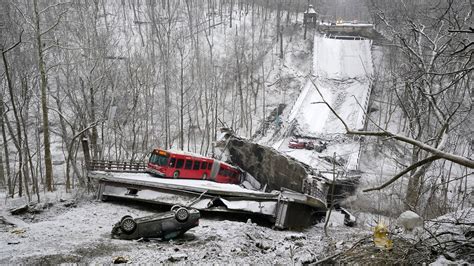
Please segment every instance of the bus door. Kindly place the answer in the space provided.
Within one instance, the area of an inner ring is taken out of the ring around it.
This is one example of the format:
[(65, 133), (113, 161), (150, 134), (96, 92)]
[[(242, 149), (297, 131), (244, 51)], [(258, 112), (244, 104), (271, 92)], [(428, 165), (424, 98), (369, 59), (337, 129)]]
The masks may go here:
[(219, 161), (213, 160), (210, 176), (210, 180), (216, 181), (216, 177), (219, 171), (220, 165)]

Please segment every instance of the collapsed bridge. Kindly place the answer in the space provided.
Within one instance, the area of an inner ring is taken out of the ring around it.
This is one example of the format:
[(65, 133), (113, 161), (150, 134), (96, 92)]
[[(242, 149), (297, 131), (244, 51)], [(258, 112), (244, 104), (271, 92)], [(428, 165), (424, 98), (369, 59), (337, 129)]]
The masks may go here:
[[(325, 185), (317, 180), (310, 182), (293, 182), (291, 188), (296, 189), (298, 183), (306, 187), (295, 190), (283, 186), (278, 187), (273, 184), (265, 189), (258, 190), (233, 184), (221, 183), (205, 180), (160, 178), (153, 176), (146, 172), (144, 164), (136, 163), (122, 163), (110, 161), (90, 161), (87, 163), (88, 169), (88, 177), (97, 181), (98, 185), (97, 197), (104, 201), (116, 198), (153, 203), (163, 205), (182, 205), (205, 211), (244, 213), (261, 216), (274, 223), (276, 228), (293, 228), (309, 226), (319, 219), (325, 212), (327, 208), (326, 196), (328, 191)], [(284, 164), (284, 161), (279, 161), (279, 164)], [(291, 180), (290, 175), (287, 180)]]
[[(88, 176), (98, 181), (98, 197), (103, 200), (119, 198), (169, 205), (179, 204), (206, 211), (231, 212), (255, 214), (268, 218), (278, 228), (304, 227), (312, 224), (318, 216), (322, 216), (332, 202), (328, 204), (327, 192), (332, 184), (337, 199), (354, 190), (358, 175), (358, 161), (360, 154), (360, 141), (346, 137), (341, 122), (323, 105), (319, 104), (323, 97), (348, 123), (350, 127), (360, 129), (365, 123), (373, 69), (370, 48), (372, 43), (368, 40), (341, 40), (315, 36), (313, 60), (313, 77), (307, 82), (290, 111), (282, 114), (283, 123), (281, 132), (286, 132), (291, 129), (290, 134), (283, 134), (279, 140), (274, 143), (268, 143), (272, 148), (229, 135), (220, 145), (227, 154), (229, 160), (247, 172), (243, 185), (223, 184), (202, 180), (170, 179), (153, 177), (144, 171), (144, 167), (138, 166), (134, 169), (123, 169), (124, 165), (116, 162), (105, 163), (89, 162)], [(312, 150), (292, 150), (285, 147), (292, 135), (310, 138), (323, 139), (330, 144), (322, 154), (316, 156)], [(345, 153), (344, 163), (334, 172), (335, 163), (328, 159), (336, 151)], [(349, 175), (351, 182), (345, 183)], [(338, 181), (331, 183), (332, 177)]]

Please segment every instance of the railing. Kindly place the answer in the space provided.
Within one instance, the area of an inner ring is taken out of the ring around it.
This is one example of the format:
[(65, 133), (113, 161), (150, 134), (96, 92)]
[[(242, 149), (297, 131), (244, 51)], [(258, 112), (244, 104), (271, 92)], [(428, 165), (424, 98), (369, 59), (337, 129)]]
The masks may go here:
[(144, 172), (146, 168), (146, 163), (140, 162), (124, 162), (112, 161), (96, 160), (92, 160), (87, 163), (87, 170), (90, 171), (94, 171), (117, 172)]
[(336, 35), (330, 34), (326, 36), (331, 39), (348, 40), (366, 40), (366, 38), (357, 35), (351, 36), (353, 35)]
[(308, 178), (303, 180), (302, 189), (304, 194), (310, 195), (311, 196), (319, 200), (325, 204), (326, 206), (327, 202), (328, 186), (323, 183), (319, 180), (312, 178)]

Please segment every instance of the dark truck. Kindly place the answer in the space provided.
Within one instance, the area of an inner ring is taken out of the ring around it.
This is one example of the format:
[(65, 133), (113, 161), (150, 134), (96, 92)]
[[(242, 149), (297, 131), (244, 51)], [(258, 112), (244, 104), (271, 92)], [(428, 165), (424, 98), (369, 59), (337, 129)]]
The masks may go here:
[(160, 238), (164, 240), (168, 240), (183, 234), (190, 229), (199, 225), (200, 212), (197, 210), (175, 205), (171, 209), (171, 211), (152, 215), (135, 219), (128, 215), (123, 217), (120, 221), (113, 226), (112, 233), (112, 238), (129, 240), (134, 239)]

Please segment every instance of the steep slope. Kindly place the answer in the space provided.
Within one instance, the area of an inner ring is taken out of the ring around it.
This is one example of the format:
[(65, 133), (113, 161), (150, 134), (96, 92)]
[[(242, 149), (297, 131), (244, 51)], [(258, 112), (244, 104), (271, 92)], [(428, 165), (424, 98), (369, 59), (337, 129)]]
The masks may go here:
[[(371, 77), (373, 73), (373, 68), (371, 52), (371, 41), (358, 39), (348, 40), (335, 39), (324, 36), (316, 35), (314, 38), (312, 75), (308, 79), (294, 105), (283, 115), (284, 121), (282, 127), (288, 132), (280, 139), (272, 143), (273, 147), (319, 170), (332, 170), (332, 163), (327, 159), (335, 154), (340, 167), (346, 170), (357, 170), (359, 157), (360, 145), (359, 140), (346, 136), (344, 126), (323, 102), (327, 102), (348, 125), (352, 129), (362, 129), (365, 123), (366, 113), (371, 86)], [(314, 150), (292, 149), (288, 148), (289, 140), (296, 137), (304, 141), (312, 140), (318, 143), (326, 143), (327, 149), (319, 153)]]

